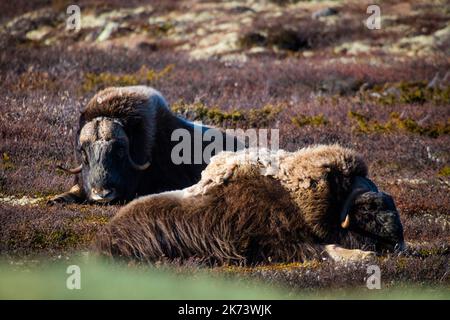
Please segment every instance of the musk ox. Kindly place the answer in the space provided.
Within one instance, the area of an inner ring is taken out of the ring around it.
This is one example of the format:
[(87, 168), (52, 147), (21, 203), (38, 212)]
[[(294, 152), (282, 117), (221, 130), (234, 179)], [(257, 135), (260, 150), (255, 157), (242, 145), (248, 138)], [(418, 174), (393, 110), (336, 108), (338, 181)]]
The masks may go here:
[(254, 151), (224, 152), (212, 158), (199, 183), (183, 190), (142, 197), (124, 206), (96, 237), (95, 247), (103, 255), (136, 259), (148, 262), (177, 259), (182, 261), (193, 259), (209, 264), (254, 264), (272, 262), (302, 261), (326, 256), (335, 260), (346, 259), (358, 259), (373, 255), (377, 251), (402, 249), (404, 245), (402, 224), (392, 198), (379, 190), (367, 177), (367, 167), (362, 159), (353, 151), (336, 145), (328, 146), (323, 145), (302, 149), (296, 152), (260, 152)]
[[(212, 155), (225, 148), (232, 150), (242, 147), (236, 139), (215, 129), (194, 124), (176, 116), (170, 110), (167, 103), (160, 93), (152, 88), (144, 86), (134, 86), (130, 87), (112, 87), (101, 91), (92, 98), (80, 115), (75, 144), (75, 155), (79, 165), (73, 169), (61, 169), (76, 175), (74, 188), (53, 198), (50, 202), (82, 202), (86, 201), (105, 202), (128, 201), (138, 196), (185, 188), (197, 182), (209, 159), (201, 157), (209, 142), (202, 139), (203, 134), (221, 137), (219, 148), (210, 150)], [(179, 164), (173, 160), (172, 152), (178, 143), (171, 135), (178, 130), (185, 132), (192, 138), (188, 145), (195, 150), (195, 137), (200, 137), (200, 159), (194, 159), (195, 152), (189, 155), (189, 160)]]

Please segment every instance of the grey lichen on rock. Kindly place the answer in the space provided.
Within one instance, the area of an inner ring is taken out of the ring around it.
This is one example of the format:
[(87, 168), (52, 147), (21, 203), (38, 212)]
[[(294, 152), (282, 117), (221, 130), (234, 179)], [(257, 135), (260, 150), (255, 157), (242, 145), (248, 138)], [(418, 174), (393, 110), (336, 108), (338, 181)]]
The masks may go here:
[(116, 22), (108, 22), (96, 40), (97, 42), (101, 42), (109, 39), (114, 32), (118, 30), (119, 26), (120, 25)]

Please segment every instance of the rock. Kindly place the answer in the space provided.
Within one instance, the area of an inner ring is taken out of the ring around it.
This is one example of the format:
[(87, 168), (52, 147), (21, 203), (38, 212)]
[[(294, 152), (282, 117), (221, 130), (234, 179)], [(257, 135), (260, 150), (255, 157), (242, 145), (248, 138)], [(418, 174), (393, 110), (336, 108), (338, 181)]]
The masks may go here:
[(358, 41), (355, 41), (351, 42), (347, 42), (335, 47), (333, 51), (337, 54), (341, 54), (344, 53), (348, 55), (357, 55), (361, 53), (367, 53), (371, 50), (371, 46), (368, 44), (364, 42)]
[(241, 53), (237, 53), (235, 54), (227, 54), (221, 57), (220, 60), (221, 61), (227, 66), (230, 67), (239, 67), (246, 63), (248, 61), (248, 57), (245, 54)]
[(45, 36), (49, 34), (52, 29), (51, 27), (47, 26), (43, 26), (39, 28), (28, 32), (25, 34), (25, 38), (26, 38), (33, 41), (41, 41)]
[(440, 80), (440, 76), (439, 72), (437, 72), (431, 81), (428, 83), (427, 88), (437, 88), (439, 86)]
[(250, 49), (247, 52), (248, 55), (252, 55), (256, 56), (258, 55), (262, 55), (270, 51), (266, 48), (262, 47), (254, 47)]
[(444, 89), (450, 86), (450, 71), (447, 71), (444, 76), (444, 77), (441, 78), (440, 76), (440, 72), (437, 72), (436, 74), (430, 82), (428, 83), (427, 88), (436, 89), (434, 88)]
[(421, 185), (430, 183), (431, 182), (424, 179), (417, 179), (401, 178), (396, 180), (396, 184), (406, 184), (417, 185)]
[(41, 202), (47, 200), (43, 197), (36, 197), (36, 198), (25, 196), (18, 198), (14, 196), (2, 196), (0, 193), (0, 203), (5, 203), (9, 205), (21, 206), (25, 206), (27, 205), (32, 206), (37, 205)]
[(449, 43), (450, 39), (450, 25), (446, 27), (437, 31), (430, 35), (422, 35), (411, 37), (407, 37), (403, 38), (396, 44), (389, 48), (388, 50), (395, 53), (405, 53), (410, 56), (425, 56), (433, 53), (437, 50), (440, 50), (439, 47), (444, 45), (444, 51), (447, 55), (450, 54), (450, 48), (447, 44)]
[(338, 13), (337, 9), (333, 8), (325, 8), (316, 11), (312, 13), (311, 17), (314, 19), (318, 19), (322, 17), (325, 17), (334, 15), (338, 14)]
[(394, 96), (398, 98), (401, 96), (401, 92), (398, 88), (394, 87), (390, 87), (385, 90), (384, 89), (383, 95), (386, 96)]
[(101, 42), (109, 39), (114, 32), (118, 30), (119, 24), (115, 22), (108, 22), (96, 40), (97, 42)]
[(139, 43), (137, 47), (142, 50), (151, 51), (157, 51), (158, 49), (158, 44), (153, 42), (143, 41)]
[(450, 25), (448, 25), (448, 26), (442, 29), (436, 31), (433, 35), (435, 39), (436, 45), (442, 45), (450, 40)]
[[(42, 9), (40, 10), (34, 11), (27, 13), (15, 18), (10, 21), (5, 25), (5, 29), (8, 33), (10, 35), (17, 38), (26, 38), (27, 34), (34, 31), (39, 30), (45, 27), (49, 28), (55, 25), (64, 21), (64, 15), (56, 13), (51, 9)], [(42, 30), (35, 34), (31, 33), (31, 37), (37, 36)]]
[(257, 12), (253, 9), (249, 7), (245, 6), (237, 6), (230, 9), (230, 13), (237, 14), (247, 13), (249, 12), (253, 13)]
[(381, 94), (380, 94), (376, 92), (372, 92), (368, 95), (373, 98), (380, 99), (382, 97)]
[(440, 82), (440, 84), (439, 84), (441, 88), (445, 88), (449, 86), (450, 86), (450, 71), (447, 71), (446, 73)]
[(198, 42), (195, 49), (189, 52), (190, 56), (195, 59), (203, 59), (216, 56), (220, 56), (231, 53), (239, 48), (237, 47), (239, 36), (237, 32), (229, 32), (224, 34), (218, 33), (213, 33)]
[(102, 27), (106, 24), (106, 21), (104, 17), (100, 16), (96, 16), (92, 14), (82, 14), (81, 17), (81, 28), (86, 29), (92, 29)]
[(358, 91), (360, 84), (356, 79), (352, 78), (344, 78), (340, 76), (332, 76), (322, 81), (319, 90), (322, 93), (333, 94), (331, 95), (338, 94), (347, 94)]

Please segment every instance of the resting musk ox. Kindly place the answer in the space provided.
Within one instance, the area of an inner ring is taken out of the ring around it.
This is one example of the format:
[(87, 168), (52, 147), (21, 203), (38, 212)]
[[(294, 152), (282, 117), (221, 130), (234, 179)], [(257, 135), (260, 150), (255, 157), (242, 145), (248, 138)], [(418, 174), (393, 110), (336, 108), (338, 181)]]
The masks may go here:
[(367, 168), (362, 159), (351, 150), (333, 145), (305, 148), (293, 153), (285, 152), (260, 152), (244, 150), (235, 153), (223, 152), (212, 158), (199, 183), (186, 189), (142, 197), (123, 207), (104, 229), (98, 233), (95, 244), (97, 250), (103, 255), (136, 259), (148, 262), (164, 260), (183, 260), (194, 259), (209, 264), (254, 264), (272, 262), (302, 261), (326, 256), (335, 260), (344, 259), (358, 259), (373, 255), (375, 251), (402, 249), (404, 245), (402, 224), (392, 198), (378, 189), (367, 177)]
[[(143, 86), (134, 86), (130, 87), (111, 87), (97, 93), (89, 102), (79, 118), (79, 129), (76, 134), (75, 153), (79, 165), (73, 169), (60, 168), (76, 175), (75, 184), (70, 191), (57, 196), (50, 202), (79, 202), (90, 201), (101, 202), (128, 201), (138, 196), (185, 188), (200, 180), (201, 172), (206, 166), (206, 160), (202, 157), (194, 159), (194, 137), (200, 137), (200, 154), (210, 142), (202, 140), (202, 134), (212, 133), (220, 135), (223, 142), (220, 146), (232, 150), (242, 147), (236, 139), (224, 134), (216, 129), (197, 125), (175, 116), (169, 109), (167, 103), (160, 93), (152, 88)], [(172, 141), (172, 133), (183, 128), (192, 138), (191, 144), (193, 152), (190, 156), (191, 161), (180, 163), (174, 162), (170, 155), (179, 141)], [(218, 150), (212, 149), (212, 155)]]

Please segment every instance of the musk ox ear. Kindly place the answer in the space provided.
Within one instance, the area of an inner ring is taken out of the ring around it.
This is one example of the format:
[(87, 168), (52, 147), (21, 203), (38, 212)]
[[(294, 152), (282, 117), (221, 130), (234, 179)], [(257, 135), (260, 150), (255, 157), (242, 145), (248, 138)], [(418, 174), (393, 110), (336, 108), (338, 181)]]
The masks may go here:
[(350, 218), (349, 213), (352, 206), (357, 197), (364, 193), (372, 191), (374, 192), (378, 192), (378, 189), (374, 183), (370, 180), (364, 177), (356, 176), (353, 181), (351, 187), (350, 192), (345, 201), (340, 214), (340, 219), (341, 227), (345, 229), (350, 226)]

